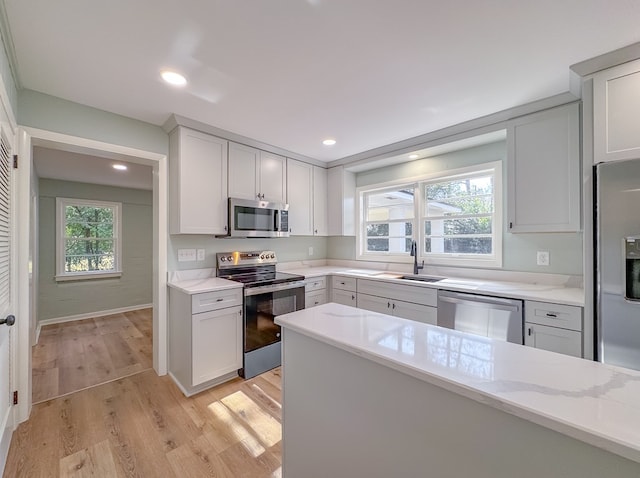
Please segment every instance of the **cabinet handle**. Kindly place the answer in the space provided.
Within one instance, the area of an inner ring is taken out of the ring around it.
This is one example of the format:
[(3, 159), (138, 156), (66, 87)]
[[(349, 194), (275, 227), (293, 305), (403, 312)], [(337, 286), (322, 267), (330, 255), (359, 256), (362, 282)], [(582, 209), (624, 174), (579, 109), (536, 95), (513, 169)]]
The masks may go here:
[(215, 300), (218, 302), (220, 302), (224, 300), (224, 298), (219, 298)]
[(316, 234), (318, 234), (318, 230), (316, 228), (314, 232)]
[(528, 335), (531, 336), (532, 334), (532, 329), (530, 326), (528, 329)]
[(227, 227), (225, 224), (224, 229), (226, 231), (227, 231)]
[(513, 223), (511, 222), (509, 222), (509, 229), (512, 229), (513, 227)]
[(390, 302), (388, 302), (387, 305), (388, 309), (390, 306)]
[(341, 285), (345, 285), (345, 282), (340, 282)]
[(264, 192), (261, 196), (261, 199), (264, 199), (265, 197)]
[(395, 303), (393, 303), (392, 307), (393, 311), (396, 307)]
[(318, 305), (319, 303), (320, 302), (316, 301), (315, 300), (314, 305)]
[(292, 230), (291, 227), (289, 231), (291, 234)]
[(553, 313), (546, 313), (547, 318), (548, 317), (557, 318), (557, 314)]
[(258, 200), (259, 199), (261, 199), (261, 196), (259, 192), (257, 195)]
[(355, 300), (355, 296), (353, 294), (352, 296), (352, 300)]

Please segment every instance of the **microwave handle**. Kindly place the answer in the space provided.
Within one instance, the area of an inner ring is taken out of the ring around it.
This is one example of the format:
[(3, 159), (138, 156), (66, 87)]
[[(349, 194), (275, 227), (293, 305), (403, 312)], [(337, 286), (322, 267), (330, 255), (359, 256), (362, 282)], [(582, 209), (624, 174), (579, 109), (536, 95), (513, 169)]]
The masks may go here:
[(274, 231), (276, 231), (276, 232), (280, 230), (280, 226), (279, 215), (280, 211), (276, 209), (274, 212)]

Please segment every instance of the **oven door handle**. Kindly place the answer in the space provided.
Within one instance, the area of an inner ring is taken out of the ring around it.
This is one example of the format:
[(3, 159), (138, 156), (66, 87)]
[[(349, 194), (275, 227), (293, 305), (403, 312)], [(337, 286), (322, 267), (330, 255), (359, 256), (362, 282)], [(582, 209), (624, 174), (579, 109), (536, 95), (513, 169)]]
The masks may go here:
[(257, 295), (265, 293), (276, 292), (290, 289), (303, 288), (305, 287), (305, 281), (296, 281), (294, 282), (289, 282), (281, 284), (270, 285), (254, 287), (246, 288), (244, 290), (244, 296), (250, 296)]

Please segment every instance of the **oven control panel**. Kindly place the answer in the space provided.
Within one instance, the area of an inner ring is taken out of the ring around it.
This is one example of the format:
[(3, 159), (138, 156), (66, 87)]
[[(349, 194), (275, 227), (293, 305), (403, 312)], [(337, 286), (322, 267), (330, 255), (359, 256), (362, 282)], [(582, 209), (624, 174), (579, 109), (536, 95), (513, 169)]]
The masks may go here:
[(274, 251), (255, 251), (243, 252), (235, 251), (231, 252), (217, 253), (216, 256), (218, 268), (223, 268), (243, 266), (252, 266), (276, 264), (277, 260), (276, 255)]

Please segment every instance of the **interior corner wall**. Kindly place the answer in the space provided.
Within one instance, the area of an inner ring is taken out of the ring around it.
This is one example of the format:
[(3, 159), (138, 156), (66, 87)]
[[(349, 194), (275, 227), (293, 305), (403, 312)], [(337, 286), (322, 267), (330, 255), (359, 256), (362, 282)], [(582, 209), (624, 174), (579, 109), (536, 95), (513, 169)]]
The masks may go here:
[[(152, 244), (153, 202), (152, 191), (105, 186), (48, 179), (39, 179), (39, 234), (38, 283), (39, 293), (37, 309), (38, 313), (38, 321), (49, 319), (58, 319), (95, 312), (152, 304), (153, 261)], [(56, 252), (56, 197), (76, 198), (120, 202), (122, 203), (122, 274), (120, 278), (97, 279), (62, 282), (55, 282)]]

